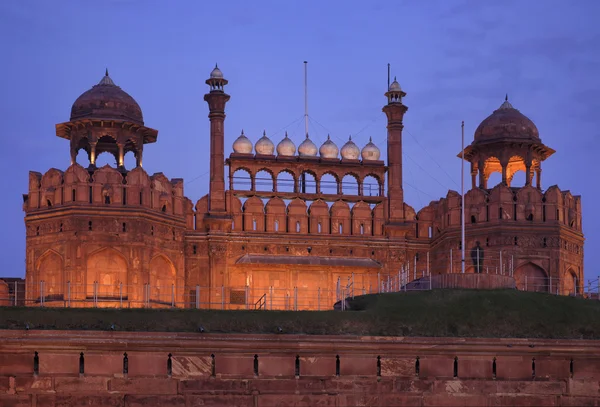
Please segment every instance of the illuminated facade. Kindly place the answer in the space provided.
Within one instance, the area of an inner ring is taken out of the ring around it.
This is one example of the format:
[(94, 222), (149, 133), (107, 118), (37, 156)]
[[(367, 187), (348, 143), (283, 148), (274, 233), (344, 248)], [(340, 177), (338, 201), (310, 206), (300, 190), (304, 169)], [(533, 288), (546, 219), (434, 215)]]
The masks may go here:
[[(339, 282), (353, 285), (357, 292), (376, 290), (384, 280), (404, 269), (403, 281), (460, 270), (460, 195), (454, 191), (417, 212), (404, 202), (402, 178), (402, 134), (406, 95), (395, 80), (390, 86), (383, 109), (387, 117), (387, 162), (380, 160), (380, 150), (371, 141), (361, 149), (351, 139), (339, 149), (330, 138), (318, 148), (307, 135), (298, 148), (287, 135), (276, 145), (265, 135), (254, 143), (243, 132), (233, 144), (233, 152), (225, 158), (224, 131), (227, 81), (216, 67), (206, 82), (210, 89), (204, 98), (209, 108), (210, 134), (210, 192), (194, 203), (184, 195), (182, 179), (169, 179), (160, 172), (149, 176), (142, 167), (143, 146), (157, 141), (158, 131), (145, 126), (140, 106), (107, 76), (77, 99), (72, 108), (70, 121), (56, 125), (56, 135), (70, 141), (71, 165), (66, 171), (51, 169), (44, 174), (30, 171), (28, 194), (23, 196), (27, 235), (26, 264), (27, 298), (30, 303), (64, 304), (119, 306), (189, 306), (218, 303), (225, 308), (253, 307), (262, 298), (270, 299), (272, 309), (289, 307), (329, 309), (338, 297)], [(473, 143), (465, 150), (465, 159), (472, 164), (473, 186), (466, 196), (468, 272), (504, 273), (501, 251), (510, 263), (519, 288), (525, 289), (526, 281), (553, 281), (528, 288), (572, 293), (581, 289), (583, 278), (583, 242), (580, 198), (554, 186), (542, 192), (541, 163), (554, 152), (542, 144), (534, 124), (506, 102), (478, 127)], [(117, 166), (96, 168), (96, 157), (104, 151), (114, 155)], [(511, 188), (512, 175), (519, 170), (527, 171), (525, 187)], [(493, 187), (486, 184), (492, 172), (502, 172), (502, 183)], [(125, 169), (124, 154), (134, 152), (137, 167)], [(480, 246), (480, 268), (476, 271), (469, 253)], [(85, 149), (90, 164), (85, 167), (76, 162), (77, 152)]]

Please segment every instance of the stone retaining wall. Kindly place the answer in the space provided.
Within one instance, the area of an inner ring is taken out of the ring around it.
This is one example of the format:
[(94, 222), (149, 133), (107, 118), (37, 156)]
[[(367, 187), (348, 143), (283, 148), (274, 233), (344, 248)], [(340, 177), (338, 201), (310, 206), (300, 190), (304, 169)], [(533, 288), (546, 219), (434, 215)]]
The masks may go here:
[(600, 406), (600, 343), (595, 341), (514, 339), (412, 338), (281, 335), (239, 335), (70, 331), (0, 331), (0, 407), (72, 407), (92, 405), (96, 407), (171, 406), (180, 407), (213, 406), (265, 407), (270, 406), (498, 406)]

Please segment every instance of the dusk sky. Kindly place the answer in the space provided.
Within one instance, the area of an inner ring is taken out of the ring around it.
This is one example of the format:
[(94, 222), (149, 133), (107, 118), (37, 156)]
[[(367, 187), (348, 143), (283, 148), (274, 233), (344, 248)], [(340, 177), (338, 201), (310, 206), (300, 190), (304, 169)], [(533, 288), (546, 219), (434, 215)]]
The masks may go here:
[[(407, 94), (404, 139), (404, 199), (417, 210), (453, 189), (460, 192), (460, 121), (465, 120), (466, 143), (471, 143), (476, 126), (508, 97), (510, 102), (537, 125), (542, 141), (557, 152), (542, 164), (542, 188), (554, 185), (582, 196), (586, 282), (600, 275), (600, 172), (597, 161), (600, 153), (600, 0), (406, 1), (151, 1), (147, 0), (61, 1), (0, 1), (1, 75), (0, 117), (4, 126), (0, 149), (4, 199), (0, 201), (3, 225), (0, 243), (3, 252), (1, 276), (24, 276), (25, 238), (21, 195), (28, 190), (28, 171), (66, 170), (69, 165), (69, 142), (55, 136), (55, 124), (68, 121), (74, 99), (101, 79), (107, 67), (114, 82), (135, 98), (143, 110), (145, 124), (159, 131), (158, 142), (144, 148), (144, 168), (151, 174), (157, 172), (185, 180), (185, 193), (194, 203), (208, 191), (209, 130), (208, 109), (202, 97), (208, 90), (204, 82), (217, 61), (229, 84), (225, 90), (232, 96), (226, 110), (226, 156), (242, 128), (254, 143), (264, 132), (277, 144), (286, 130), (298, 146), (303, 137), (303, 61), (308, 60), (310, 135), (318, 146), (330, 135), (340, 148), (350, 134), (361, 148), (371, 136), (385, 154), (386, 121), (381, 109), (386, 101), (387, 63)], [(113, 163), (103, 154), (97, 164)]]

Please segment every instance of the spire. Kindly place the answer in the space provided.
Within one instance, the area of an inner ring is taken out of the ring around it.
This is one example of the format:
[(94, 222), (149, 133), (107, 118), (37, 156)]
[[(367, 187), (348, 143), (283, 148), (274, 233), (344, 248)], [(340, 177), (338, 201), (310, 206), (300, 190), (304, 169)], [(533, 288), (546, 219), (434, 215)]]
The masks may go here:
[(330, 136), (328, 133), (327, 138), (327, 140), (330, 140)]
[(108, 73), (108, 69), (106, 67), (105, 70), (105, 74), (102, 78), (98, 85), (111, 85), (115, 86), (114, 82), (113, 82)]
[(508, 95), (506, 92), (505, 101), (508, 101)]

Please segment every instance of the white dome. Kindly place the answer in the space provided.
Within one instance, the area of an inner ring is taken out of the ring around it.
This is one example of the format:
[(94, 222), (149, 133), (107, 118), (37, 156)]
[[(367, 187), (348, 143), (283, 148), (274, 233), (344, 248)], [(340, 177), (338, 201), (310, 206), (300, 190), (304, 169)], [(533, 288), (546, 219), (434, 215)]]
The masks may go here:
[(212, 71), (210, 75), (210, 78), (216, 78), (221, 79), (223, 78), (223, 74), (216, 64), (215, 67)]
[(300, 144), (298, 148), (298, 152), (300, 156), (316, 156), (318, 151), (316, 146), (310, 139), (308, 133), (305, 140)]
[(266, 136), (266, 132), (267, 131), (263, 132), (263, 136), (258, 140), (254, 146), (254, 147), (256, 154), (265, 155), (273, 155), (275, 148), (273, 142)]
[(322, 145), (319, 150), (320, 156), (323, 158), (338, 158), (338, 156), (339, 150), (337, 146), (334, 142), (330, 140), (330, 136), (328, 135), (327, 139)]
[(390, 86), (389, 90), (392, 91), (401, 91), (401, 89), (400, 85), (397, 81), (395, 77), (394, 80)]
[(360, 150), (352, 140), (350, 135), (349, 140), (346, 144), (345, 143), (341, 150), (341, 155), (343, 159), (347, 159), (356, 160), (359, 158), (360, 154)]
[(241, 135), (234, 141), (233, 145), (233, 149), (235, 153), (250, 154), (252, 153), (253, 147), (252, 143), (244, 134), (243, 130), (242, 129)]
[(362, 150), (361, 154), (363, 161), (378, 161), (380, 157), (380, 150), (376, 145), (372, 143), (372, 139), (370, 137), (369, 141)]
[(277, 145), (277, 154), (283, 156), (294, 156), (296, 152), (296, 147), (294, 143), (288, 138), (287, 132), (286, 131), (284, 139)]

